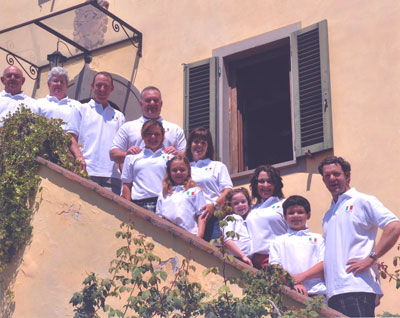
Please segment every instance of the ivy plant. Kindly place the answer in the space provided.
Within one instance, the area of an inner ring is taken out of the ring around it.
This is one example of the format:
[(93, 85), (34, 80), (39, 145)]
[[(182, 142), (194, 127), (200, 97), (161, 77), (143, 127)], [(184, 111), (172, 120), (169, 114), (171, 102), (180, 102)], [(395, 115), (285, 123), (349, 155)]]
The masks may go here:
[(37, 174), (40, 166), (35, 160), (36, 156), (40, 156), (72, 171), (84, 176), (85, 172), (78, 170), (76, 165), (68, 154), (68, 149), (71, 137), (60, 128), (63, 123), (60, 119), (47, 120), (46, 117), (34, 114), (22, 104), (19, 109), (12, 116), (8, 115), (3, 120), (3, 126), (0, 130), (0, 271), (2, 271), (13, 258), (25, 245), (30, 238), (32, 231), (31, 220), (33, 212), (39, 205), (33, 201), (39, 188), (40, 178)]
[[(264, 317), (318, 317), (318, 311), (323, 304), (321, 299), (312, 300), (304, 309), (289, 308), (285, 307), (282, 300), (284, 281), (293, 287), (293, 281), (288, 273), (278, 266), (270, 264), (264, 271), (244, 271), (239, 278), (228, 278), (225, 274), (225, 261), (222, 267), (223, 282), (216, 295), (211, 295), (203, 290), (200, 283), (189, 281), (189, 274), (197, 269), (185, 258), (172, 278), (168, 280), (168, 274), (163, 269), (161, 260), (154, 252), (154, 244), (143, 235), (133, 236), (133, 223), (121, 224), (121, 230), (116, 233), (116, 237), (124, 240), (125, 244), (116, 252), (116, 258), (111, 261), (109, 271), (112, 278), (101, 278), (94, 273), (90, 273), (83, 283), (83, 289), (75, 293), (69, 302), (74, 306), (75, 318), (98, 318), (102, 312), (108, 313), (108, 317), (160, 317), (183, 318), (195, 317), (218, 318), (228, 317), (232, 318), (239, 317), (255, 318)], [(116, 297), (124, 300), (119, 308), (115, 308), (106, 303), (109, 297)], [(235, 297), (229, 288), (230, 284), (238, 284), (242, 289), (242, 297)], [(222, 241), (220, 250), (226, 263), (230, 261), (232, 256), (227, 254)], [(206, 276), (212, 273), (219, 273), (220, 269), (216, 267), (207, 269), (202, 273)]]

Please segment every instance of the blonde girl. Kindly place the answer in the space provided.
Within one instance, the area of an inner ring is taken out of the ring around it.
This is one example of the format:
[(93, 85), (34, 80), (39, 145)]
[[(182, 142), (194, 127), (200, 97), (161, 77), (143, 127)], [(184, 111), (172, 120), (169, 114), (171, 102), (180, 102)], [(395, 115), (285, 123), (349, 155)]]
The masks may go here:
[(166, 219), (192, 233), (202, 238), (203, 237), (206, 223), (205, 217), (202, 217), (200, 209), (206, 204), (203, 192), (191, 178), (191, 169), (190, 164), (187, 158), (181, 155), (177, 155), (167, 163), (167, 170), (163, 182), (163, 190), (158, 199), (156, 209), (156, 214)]

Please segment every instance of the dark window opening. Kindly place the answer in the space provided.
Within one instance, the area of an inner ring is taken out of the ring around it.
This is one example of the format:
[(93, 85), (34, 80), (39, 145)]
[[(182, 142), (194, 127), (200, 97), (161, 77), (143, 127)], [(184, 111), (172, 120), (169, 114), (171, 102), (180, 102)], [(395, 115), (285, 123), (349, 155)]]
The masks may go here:
[(251, 170), (262, 164), (275, 164), (293, 160), (293, 143), (291, 109), (290, 70), (290, 47), (289, 38), (284, 41), (280, 41), (280, 45), (256, 55), (251, 56), (232, 63), (237, 91), (237, 106), (238, 120), (237, 127), (238, 141), (242, 144), (237, 156), (244, 156), (239, 159), (239, 170)]

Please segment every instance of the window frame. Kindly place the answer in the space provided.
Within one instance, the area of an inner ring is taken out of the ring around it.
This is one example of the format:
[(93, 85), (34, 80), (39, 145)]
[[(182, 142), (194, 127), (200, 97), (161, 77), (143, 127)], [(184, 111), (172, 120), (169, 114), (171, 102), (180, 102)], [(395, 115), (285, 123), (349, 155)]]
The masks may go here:
[[(293, 153), (293, 160), (274, 164), (278, 168), (291, 168), (301, 165), (305, 156), (333, 148), (332, 123), (332, 118), (330, 94), (329, 59), (327, 29), (327, 21), (323, 20), (302, 30), (300, 22), (276, 30), (213, 50), (213, 58), (217, 60), (218, 69), (216, 73), (218, 77), (215, 87), (211, 85), (212, 79), (210, 79), (210, 88), (217, 97), (216, 105), (216, 122), (214, 135), (216, 143), (216, 150), (219, 155), (216, 159), (223, 161), (229, 168), (232, 179), (243, 178), (252, 174), (255, 170), (238, 171), (238, 152), (240, 148), (236, 134), (232, 132), (231, 126), (237, 124), (237, 108), (231, 101), (236, 99), (236, 92), (230, 84), (231, 77), (229, 65), (232, 61), (237, 61), (270, 49), (269, 45), (276, 41), (286, 38), (290, 38), (291, 69), (290, 74), (290, 88)], [(319, 39), (317, 44), (320, 51), (319, 57), (322, 89), (321, 102), (325, 99), (325, 108), (319, 101), (314, 103), (315, 114), (320, 116), (316, 123), (323, 123), (323, 134), (324, 142), (315, 147), (301, 147), (300, 140), (303, 136), (300, 133), (300, 127), (299, 76), (297, 60), (297, 36), (314, 29), (318, 29)], [(185, 115), (189, 106), (187, 102), (187, 84), (185, 79)], [(196, 63), (185, 64), (185, 74), (187, 68)]]

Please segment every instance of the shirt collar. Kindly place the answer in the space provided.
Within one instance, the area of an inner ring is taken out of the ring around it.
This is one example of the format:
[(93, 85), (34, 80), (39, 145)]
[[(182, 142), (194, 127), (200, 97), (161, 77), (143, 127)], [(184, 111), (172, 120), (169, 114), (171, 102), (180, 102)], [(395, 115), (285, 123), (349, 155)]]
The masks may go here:
[(258, 205), (258, 206), (263, 208), (268, 207), (271, 205), (272, 205), (282, 200), (278, 197), (276, 196), (272, 196), (270, 197), (266, 200), (264, 201), (260, 201), (260, 203), (256, 205)]
[(4, 89), (1, 93), (2, 98), (3, 97), (7, 97), (18, 100), (18, 99), (22, 100), (26, 98), (27, 97), (23, 91), (20, 93), (13, 95), (9, 93), (7, 93)]
[(143, 150), (143, 153), (146, 154), (161, 154), (163, 151), (164, 146), (163, 148), (163, 146), (161, 147), (154, 152), (150, 149), (145, 147)]
[(310, 230), (307, 226), (306, 229), (297, 231), (295, 230), (290, 229), (292, 228), (288, 228), (287, 234), (288, 233), (289, 235), (302, 236), (306, 236), (310, 234)]
[(347, 191), (339, 195), (338, 198), (337, 202), (335, 204), (335, 202), (332, 198), (332, 205), (336, 205), (342, 201), (348, 199), (348, 198), (352, 198), (356, 193), (357, 192), (355, 188), (353, 187)]
[(210, 158), (206, 158), (204, 159), (199, 160), (196, 162), (197, 161), (192, 161), (191, 164), (191, 166), (198, 167), (203, 167), (208, 165), (211, 161), (211, 159)]
[(67, 96), (64, 98), (60, 100), (55, 96), (48, 95), (47, 94), (46, 99), (51, 102), (55, 102), (59, 104), (67, 104), (69, 101), (69, 97)]
[(106, 109), (109, 107), (111, 107), (110, 104), (109, 105), (108, 103), (106, 107), (103, 107), (103, 105), (99, 103), (95, 102), (94, 98), (93, 100), (92, 98), (88, 103), (90, 107), (94, 108), (96, 107), (100, 107), (105, 110)]
[[(142, 115), (143, 116), (139, 117), (139, 121), (143, 123), (147, 122), (148, 121), (152, 119), (146, 118)], [(161, 116), (157, 119), (156, 119), (157, 121), (162, 122), (163, 120)]]

